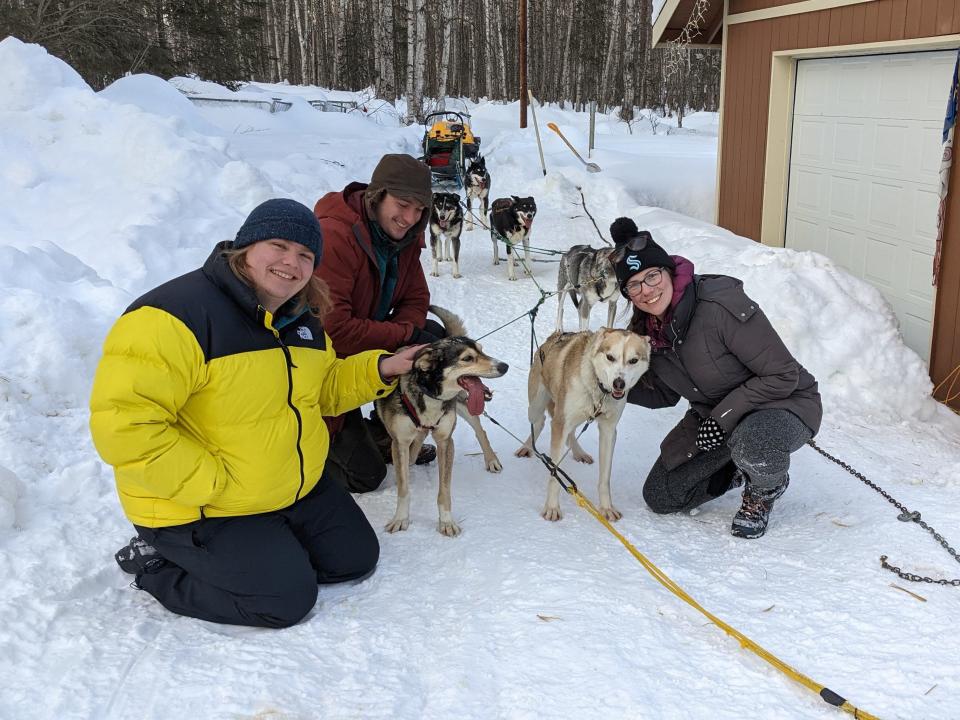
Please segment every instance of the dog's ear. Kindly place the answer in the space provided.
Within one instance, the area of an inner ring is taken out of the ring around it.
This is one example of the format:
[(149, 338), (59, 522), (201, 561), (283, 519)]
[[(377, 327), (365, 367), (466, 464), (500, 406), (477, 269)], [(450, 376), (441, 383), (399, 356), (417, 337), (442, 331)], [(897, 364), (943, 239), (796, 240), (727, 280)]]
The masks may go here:
[(510, 197), (513, 199), (514, 203), (516, 203), (520, 201), (520, 197), (513, 195)]
[(433, 352), (432, 348), (428, 346), (418, 351), (413, 360), (413, 367), (418, 370), (422, 371), (426, 371), (430, 370), (433, 364)]

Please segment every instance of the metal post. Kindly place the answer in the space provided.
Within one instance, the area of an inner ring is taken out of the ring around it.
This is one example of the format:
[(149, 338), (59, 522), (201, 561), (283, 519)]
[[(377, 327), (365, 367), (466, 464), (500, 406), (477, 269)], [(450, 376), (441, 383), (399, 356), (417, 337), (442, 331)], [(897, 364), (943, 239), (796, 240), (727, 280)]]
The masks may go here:
[(520, 112), (519, 127), (522, 129), (527, 127), (527, 9), (526, 0), (518, 0), (519, 17), (518, 22), (519, 87), (520, 103)]
[(596, 101), (591, 101), (590, 108), (589, 131), (588, 154), (588, 158), (592, 158), (592, 151), (595, 146), (595, 122), (597, 105)]
[(533, 119), (540, 158), (542, 168), (544, 177), (547, 174), (543, 152), (541, 138), (537, 121), (535, 107), (535, 100), (532, 95), (532, 92), (527, 91), (530, 102), (530, 106), (533, 117)]

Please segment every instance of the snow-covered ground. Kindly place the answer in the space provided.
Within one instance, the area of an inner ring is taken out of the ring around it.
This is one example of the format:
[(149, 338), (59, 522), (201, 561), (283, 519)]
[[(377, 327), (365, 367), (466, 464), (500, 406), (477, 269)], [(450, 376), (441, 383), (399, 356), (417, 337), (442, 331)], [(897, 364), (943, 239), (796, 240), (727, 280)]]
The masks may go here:
[[(414, 468), (411, 529), (392, 536), (381, 531), (382, 562), (374, 576), (358, 584), (321, 588), (319, 602), (304, 623), (283, 632), (220, 626), (172, 615), (130, 584), (111, 556), (132, 534), (115, 497), (111, 470), (100, 462), (89, 440), (87, 399), (103, 336), (129, 302), (158, 283), (199, 266), (216, 241), (231, 237), (249, 210), (268, 197), (287, 196), (312, 205), (321, 194), (368, 176), (383, 152), (416, 152), (422, 129), (388, 126), (380, 115), (317, 113), (298, 90), (288, 113), (194, 106), (166, 80), (133, 75), (96, 94), (66, 64), (9, 37), (0, 44), (0, 427), (0, 713), (4, 718), (731, 718), (833, 718), (843, 715), (763, 662), (657, 584), (600, 524), (562, 497), (566, 517), (555, 525), (539, 518), (547, 477), (536, 461), (514, 458), (515, 440), (495, 426), (487, 429), (505, 467), (500, 475), (486, 474), (469, 428), (458, 428), (453, 510), (465, 532), (454, 540), (436, 533), (436, 466)], [(865, 473), (951, 540), (960, 543), (960, 419), (932, 401), (924, 365), (902, 342), (880, 294), (818, 255), (764, 247), (712, 226), (717, 118), (698, 114), (687, 122), (698, 134), (665, 136), (600, 117), (594, 157), (604, 171), (589, 175), (552, 132), (542, 132), (548, 174), (541, 173), (533, 128), (516, 129), (517, 106), (483, 103), (470, 109), (493, 177), (493, 195), (535, 195), (539, 208), (533, 245), (558, 249), (600, 239), (582, 208), (579, 186), (604, 235), (615, 216), (630, 215), (672, 252), (690, 257), (699, 271), (740, 276), (798, 357), (820, 380), (826, 412), (818, 443)], [(884, 499), (807, 448), (796, 453), (790, 490), (777, 505), (767, 537), (753, 542), (735, 540), (727, 530), (738, 499), (726, 496), (691, 516), (657, 517), (645, 509), (640, 488), (662, 437), (683, 411), (627, 408), (620, 426), (612, 490), (624, 517), (616, 528), (703, 605), (792, 666), (882, 719), (960, 718), (955, 631), (960, 588), (908, 583), (879, 568), (879, 554), (921, 575), (958, 577), (958, 566), (924, 531), (902, 523)], [(504, 266), (492, 268), (490, 237), (481, 231), (463, 235), (462, 279), (452, 279), (448, 263), (430, 283), (435, 302), (461, 313), (474, 336), (482, 335), (533, 307), (540, 295), (529, 277), (508, 283)], [(524, 435), (530, 325), (523, 319), (483, 339), (485, 350), (511, 364), (487, 410), (516, 435)], [(392, 515), (395, 495), (392, 471), (380, 490), (357, 499), (378, 531)], [(584, 151), (587, 115), (544, 107), (537, 119), (554, 122)], [(565, 465), (587, 495), (595, 498), (596, 466)], [(556, 287), (556, 264), (537, 262), (534, 279), (548, 291)], [(536, 335), (543, 340), (555, 322), (553, 298), (539, 312)], [(587, 451), (596, 449), (595, 430), (582, 438)]]

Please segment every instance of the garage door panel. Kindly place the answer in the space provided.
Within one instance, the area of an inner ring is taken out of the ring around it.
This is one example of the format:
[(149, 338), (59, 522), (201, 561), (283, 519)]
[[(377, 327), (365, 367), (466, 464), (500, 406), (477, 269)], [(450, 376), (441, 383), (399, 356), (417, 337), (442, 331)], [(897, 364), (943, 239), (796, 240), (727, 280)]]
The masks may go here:
[(897, 259), (899, 249), (895, 242), (890, 239), (882, 237), (873, 237), (867, 236), (865, 246), (865, 267), (864, 278), (882, 290), (893, 290), (897, 287), (895, 273), (898, 266)]
[(826, 142), (828, 134), (827, 123), (818, 119), (804, 118), (799, 121), (796, 131), (801, 140), (802, 147), (796, 159), (801, 162), (821, 164), (826, 162), (828, 157)]
[(856, 224), (861, 217), (860, 183), (857, 177), (835, 175), (830, 177), (829, 210), (829, 216), (832, 221), (840, 220)]
[(932, 303), (934, 299), (934, 293), (931, 281), (932, 275), (932, 265), (933, 255), (917, 250), (909, 250), (908, 276), (904, 278), (905, 284), (904, 293), (907, 298), (918, 304), (915, 313), (926, 307), (928, 303)]
[(828, 176), (822, 171), (803, 169), (797, 169), (792, 179), (793, 184), (796, 190), (795, 206), (800, 210), (812, 213), (820, 213), (824, 211), (825, 186)]
[(926, 178), (932, 174), (938, 175), (943, 156), (942, 133), (942, 123), (929, 123), (921, 125), (918, 129), (918, 143), (919, 147), (918, 156), (918, 168)]
[(903, 186), (900, 184), (872, 181), (867, 188), (869, 196), (869, 213), (867, 218), (869, 226), (873, 229), (879, 229), (894, 234), (899, 233), (905, 229), (904, 214), (902, 203)]
[(915, 209), (913, 217), (912, 231), (911, 235), (915, 238), (921, 238), (926, 241), (916, 243), (925, 247), (932, 249), (935, 245), (937, 229), (937, 214), (939, 203), (939, 194), (931, 190), (917, 189), (915, 193)]
[(787, 231), (795, 240), (795, 249), (817, 252), (821, 254), (827, 254), (827, 236), (820, 228), (817, 222), (801, 217), (795, 216), (789, 220), (790, 226)]
[(874, 140), (871, 157), (873, 170), (901, 174), (908, 161), (908, 154), (907, 150), (910, 143), (910, 128), (905, 122), (895, 123), (888, 121), (880, 121), (875, 124)]
[[(932, 322), (928, 318), (906, 313), (897, 315), (900, 322), (900, 328), (905, 344), (915, 350), (919, 347), (928, 347), (930, 343), (930, 339), (932, 335)], [(924, 353), (917, 352), (925, 359), (928, 359), (929, 349)]]
[(862, 120), (841, 121), (837, 120), (834, 125), (833, 159), (835, 164), (840, 167), (859, 167), (864, 161), (864, 154), (863, 149), (865, 138), (870, 133), (871, 127)]
[(858, 276), (863, 276), (863, 237), (850, 230), (835, 226), (830, 226), (826, 233), (827, 241), (826, 254), (849, 273)]
[(953, 51), (806, 60), (798, 62), (787, 208), (786, 247), (823, 252), (852, 274), (876, 285), (897, 314), (905, 341), (924, 358), (928, 358), (934, 296), (930, 281), (935, 239), (941, 153), (940, 137), (944, 109), (955, 59)]

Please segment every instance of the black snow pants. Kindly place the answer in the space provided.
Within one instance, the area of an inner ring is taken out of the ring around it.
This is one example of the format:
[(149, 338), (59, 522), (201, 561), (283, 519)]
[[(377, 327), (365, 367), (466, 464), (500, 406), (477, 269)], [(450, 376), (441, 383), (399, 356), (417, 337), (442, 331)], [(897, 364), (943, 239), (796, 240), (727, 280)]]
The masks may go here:
[(365, 577), (373, 572), (380, 554), (377, 536), (353, 497), (337, 483), (324, 476), (308, 495), (285, 509), (256, 515), (208, 518), (182, 525), (154, 528), (135, 526), (141, 538), (156, 548), (168, 562), (155, 572), (139, 574), (135, 583), (172, 612), (219, 623), (276, 628), (292, 626), (304, 618), (316, 603), (319, 583), (333, 583)]
[(650, 471), (643, 488), (643, 498), (654, 512), (664, 514), (690, 510), (722, 495), (730, 489), (734, 474), (739, 470), (745, 474), (747, 482), (759, 490), (771, 489), (782, 483), (788, 473), (791, 453), (803, 447), (812, 436), (812, 432), (794, 413), (781, 409), (757, 410), (745, 416), (733, 430), (727, 442), (717, 449), (696, 455), (689, 461), (668, 471), (659, 457)]

